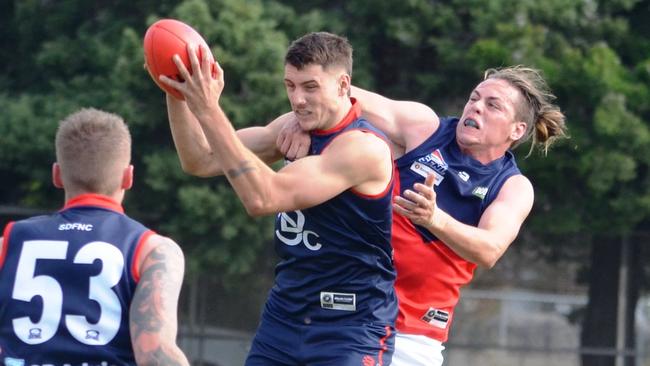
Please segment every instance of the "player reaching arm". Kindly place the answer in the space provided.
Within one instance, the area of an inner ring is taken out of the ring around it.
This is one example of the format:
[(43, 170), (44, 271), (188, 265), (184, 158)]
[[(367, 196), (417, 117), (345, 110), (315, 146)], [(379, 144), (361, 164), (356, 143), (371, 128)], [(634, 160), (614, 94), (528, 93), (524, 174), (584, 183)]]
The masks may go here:
[(436, 205), (436, 195), (433, 183), (435, 178), (433, 174), (427, 177), (425, 183), (416, 183), (413, 188), (405, 190), (402, 195), (395, 198), (394, 208), (396, 212), (428, 230), (450, 247), (464, 259), (486, 268), (491, 268), (503, 254), (516, 237), (522, 224), (532, 208), (534, 192), (530, 182), (524, 175), (517, 175), (508, 179), (501, 189), (496, 199), (492, 202), (481, 216), (478, 226), (467, 225), (455, 219)]
[[(194, 73), (190, 74), (178, 57), (174, 59), (185, 82), (179, 83), (162, 75), (161, 80), (182, 92), (185, 96), (190, 110), (196, 118), (183, 118), (200, 124), (190, 126), (191, 131), (201, 129), (205, 136), (203, 151), (209, 151), (219, 157), (206, 159), (213, 168), (218, 164), (243, 202), (248, 212), (253, 215), (262, 215), (311, 207), (333, 197), (351, 187), (373, 194), (383, 191), (391, 173), (383, 168), (390, 165), (385, 153), (386, 143), (372, 135), (354, 131), (335, 140), (321, 155), (310, 157), (289, 165), (276, 174), (264, 161), (256, 157), (254, 152), (246, 148), (246, 142), (238, 137), (242, 132), (237, 133), (219, 105), (219, 98), (224, 87), (223, 70), (218, 66), (217, 79), (212, 79), (207, 55), (199, 62), (191, 44), (188, 49)], [(275, 144), (282, 121), (277, 121), (264, 129), (269, 131), (263, 147), (274, 151), (275, 161), (281, 156)], [(258, 132), (243, 136), (261, 135)], [(362, 163), (366, 168), (360, 170)], [(280, 118), (290, 118), (286, 115)]]
[[(392, 362), (392, 366), (440, 366), (443, 361), (442, 353), (462, 286), (470, 282), (477, 266), (491, 268), (515, 239), (533, 204), (534, 194), (532, 184), (519, 170), (510, 150), (532, 137), (532, 147), (539, 147), (545, 152), (556, 139), (566, 137), (564, 116), (556, 105), (552, 104), (553, 96), (537, 70), (520, 66), (487, 70), (484, 80), (473, 89), (460, 118), (418, 118), (423, 114), (410, 112), (418, 105), (388, 99), (366, 91), (355, 89), (356, 96), (363, 102), (364, 113), (372, 114), (393, 142), (401, 190), (394, 201), (393, 244), (398, 277), (395, 284), (400, 302), (400, 310), (397, 321), (396, 349)], [(277, 144), (285, 152), (293, 143), (287, 136), (281, 136)]]
[[(394, 331), (393, 324), (398, 309), (393, 285), (395, 276), (390, 243), (392, 175), (393, 169), (390, 149), (383, 134), (369, 121), (362, 118), (360, 104), (349, 96), (352, 67), (352, 48), (345, 38), (325, 32), (309, 33), (294, 41), (285, 55), (284, 85), (293, 111), (282, 118), (295, 118), (301, 129), (309, 134), (309, 156), (286, 165), (276, 172), (255, 155), (255, 149), (247, 149), (249, 141), (233, 128), (218, 102), (223, 89), (223, 72), (219, 67), (216, 77), (211, 74), (208, 59), (198, 60), (193, 49), (189, 48), (192, 76), (176, 56), (174, 60), (184, 81), (180, 83), (162, 76), (160, 80), (183, 94), (193, 117), (190, 128), (202, 131), (202, 154), (211, 156), (205, 163), (223, 172), (251, 216), (276, 213), (275, 248), (281, 259), (276, 267), (275, 284), (270, 292), (246, 362), (246, 366), (316, 364), (326, 360), (332, 365), (389, 364), (393, 348)], [(267, 155), (276, 159), (282, 157), (275, 145), (281, 125), (274, 122), (262, 145), (275, 153)], [(183, 128), (190, 118), (179, 116), (172, 128)]]
[[(169, 122), (173, 138), (183, 170), (190, 174), (203, 177), (209, 177), (224, 174), (220, 160), (216, 158), (215, 153), (211, 147), (203, 131), (199, 122), (189, 109), (186, 102), (167, 94), (166, 97)], [(277, 118), (266, 126), (258, 126), (241, 129), (235, 132), (242, 143), (260, 158), (263, 162), (270, 163), (276, 161), (281, 158), (281, 154), (275, 145), (275, 140), (279, 130), (285, 122), (292, 116), (288, 113)]]

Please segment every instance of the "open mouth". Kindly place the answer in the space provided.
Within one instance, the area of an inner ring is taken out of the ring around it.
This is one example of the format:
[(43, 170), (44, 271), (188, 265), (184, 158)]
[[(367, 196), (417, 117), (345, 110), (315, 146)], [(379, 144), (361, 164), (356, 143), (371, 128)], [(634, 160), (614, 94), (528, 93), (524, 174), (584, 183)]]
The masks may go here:
[(469, 118), (465, 120), (464, 119), (463, 125), (467, 127), (471, 127), (477, 129), (479, 129), (479, 125), (478, 124), (474, 119)]

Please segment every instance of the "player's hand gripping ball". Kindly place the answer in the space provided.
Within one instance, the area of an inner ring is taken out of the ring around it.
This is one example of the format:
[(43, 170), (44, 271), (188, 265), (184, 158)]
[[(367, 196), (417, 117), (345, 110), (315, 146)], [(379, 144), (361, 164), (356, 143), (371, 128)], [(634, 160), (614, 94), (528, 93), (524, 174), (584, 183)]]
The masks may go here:
[(192, 72), (186, 45), (191, 44), (195, 45), (199, 62), (202, 58), (201, 46), (209, 52), (208, 58), (212, 65), (212, 71), (213, 77), (216, 77), (216, 66), (214, 63), (214, 58), (207, 44), (198, 32), (188, 25), (180, 21), (172, 19), (163, 19), (154, 23), (147, 29), (144, 39), (144, 47), (145, 65), (150, 75), (156, 84), (162, 89), (176, 98), (184, 101), (183, 95), (178, 90), (160, 82), (159, 76), (164, 75), (172, 79), (179, 81), (183, 81), (175, 64), (172, 59), (175, 54), (179, 55), (183, 63), (190, 73)]

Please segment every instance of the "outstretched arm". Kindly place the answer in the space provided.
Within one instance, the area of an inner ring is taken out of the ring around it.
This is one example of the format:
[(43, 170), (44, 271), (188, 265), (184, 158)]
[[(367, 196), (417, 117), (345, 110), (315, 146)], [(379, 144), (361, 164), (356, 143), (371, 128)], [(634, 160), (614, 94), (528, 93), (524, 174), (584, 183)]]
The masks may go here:
[(429, 175), (424, 184), (416, 183), (413, 190), (406, 190), (403, 197), (396, 197), (394, 208), (396, 212), (405, 216), (417, 224), (425, 227), (440, 239), (460, 256), (469, 261), (486, 268), (491, 268), (505, 252), (518, 234), (522, 224), (532, 208), (534, 197), (533, 187), (528, 179), (522, 175), (516, 175), (511, 177), (505, 182), (496, 198), (487, 208), (482, 215), (477, 227), (461, 223), (436, 206), (436, 195), (433, 187), (434, 175)]
[[(166, 97), (169, 122), (173, 138), (182, 168), (186, 173), (202, 177), (209, 177), (224, 174), (219, 159), (210, 146), (198, 120), (190, 110), (185, 101), (179, 100), (168, 94)], [(265, 126), (259, 126), (240, 129), (236, 133), (243, 143), (247, 147), (263, 161), (268, 164), (277, 161), (283, 156), (275, 144), (280, 130), (285, 123), (292, 118), (291, 112), (277, 118)]]
[[(363, 116), (376, 127), (386, 134), (391, 144), (391, 148), (395, 158), (399, 158), (407, 152), (418, 146), (436, 131), (439, 125), (439, 118), (431, 108), (421, 103), (409, 101), (401, 101), (390, 99), (376, 93), (365, 90), (358, 87), (352, 87), (352, 94), (359, 102), (363, 112)], [(289, 119), (280, 132), (277, 141), (277, 146), (280, 152), (291, 160), (304, 157), (307, 153), (310, 141), (308, 136), (299, 126), (295, 119)]]
[(182, 251), (176, 243), (171, 239), (154, 234), (143, 244), (142, 257), (139, 267), (140, 278), (131, 305), (129, 314), (130, 330), (135, 357), (138, 365), (189, 365), (187, 358), (176, 343), (177, 329), (177, 309), (179, 296), (184, 274), (184, 259)]
[(359, 102), (363, 111), (363, 116), (384, 133), (395, 146), (394, 151), (398, 157), (418, 146), (427, 138), (436, 131), (439, 125), (439, 118), (431, 108), (421, 103), (410, 101), (393, 100), (376, 93), (368, 91), (358, 87), (352, 87), (352, 94)]
[(210, 147), (219, 157), (221, 166), (227, 178), (249, 213), (253, 215), (261, 215), (310, 207), (323, 202), (352, 187), (365, 194), (377, 194), (384, 191), (390, 181), (392, 170), (391, 154), (385, 142), (373, 134), (353, 130), (336, 137), (320, 155), (307, 157), (291, 164), (276, 173), (245, 147), (219, 104), (219, 99), (224, 86), (223, 71), (217, 64), (218, 73), (216, 77), (212, 76), (210, 62), (205, 55), (200, 63), (194, 51), (188, 45), (188, 51), (193, 72), (191, 76), (177, 55), (174, 60), (185, 82), (181, 83), (167, 78), (161, 77), (164, 82), (180, 91), (184, 96), (190, 109), (198, 120)]
[(212, 146), (222, 159), (221, 163), (226, 176), (250, 215), (257, 216), (312, 207), (338, 195), (345, 190), (353, 187), (362, 193), (370, 195), (383, 192), (390, 181), (392, 169), (391, 155), (388, 145), (375, 135), (358, 131), (347, 132), (333, 140), (322, 154), (301, 159), (286, 166), (277, 173), (272, 170), (247, 149), (236, 136), (232, 127), (222, 110), (218, 106), (201, 123)]

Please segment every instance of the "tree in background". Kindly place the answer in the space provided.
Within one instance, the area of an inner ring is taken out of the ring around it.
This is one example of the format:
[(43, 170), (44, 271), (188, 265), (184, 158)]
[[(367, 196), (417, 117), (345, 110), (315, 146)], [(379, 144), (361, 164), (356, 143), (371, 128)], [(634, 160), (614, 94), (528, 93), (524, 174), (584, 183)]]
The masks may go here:
[[(629, 238), (633, 252), (628, 306), (630, 315), (643, 288), (648, 256), (634, 234), (646, 231), (650, 223), (650, 150), (650, 37), (650, 0), (494, 0), (488, 1), (290, 0), (80, 1), (51, 1), (21, 0), (0, 3), (0, 107), (4, 113), (0, 123), (0, 203), (55, 210), (61, 197), (49, 184), (50, 165), (54, 155), (51, 143), (58, 119), (81, 106), (94, 106), (124, 115), (133, 132), (136, 184), (127, 201), (130, 214), (180, 242), (187, 254), (190, 283), (201, 274), (226, 290), (227, 298), (209, 299), (217, 305), (220, 324), (251, 329), (272, 277), (269, 271), (275, 261), (268, 233), (272, 219), (249, 219), (223, 179), (198, 179), (182, 174), (170, 137), (163, 96), (143, 69), (142, 38), (147, 26), (162, 17), (175, 17), (192, 25), (207, 39), (216, 58), (228, 72), (224, 105), (236, 126), (263, 124), (289, 108), (282, 85), (282, 58), (289, 41), (309, 31), (325, 30), (346, 35), (355, 47), (355, 83), (395, 98), (420, 100), (442, 114), (457, 114), (485, 68), (522, 63), (542, 69), (567, 116), (572, 139), (552, 150), (547, 158), (527, 155), (526, 145), (518, 149), (519, 163), (536, 187), (536, 205), (525, 227), (527, 242), (553, 258), (570, 258), (585, 262), (585, 281), (589, 284), (590, 300), (583, 317), (583, 347), (615, 346), (615, 314), (621, 239)], [(612, 364), (612, 358), (584, 356), (584, 365)], [(628, 346), (633, 345), (633, 317), (628, 317)], [(235, 309), (256, 316), (234, 318)], [(195, 296), (211, 296), (192, 286)], [(588, 245), (591, 258), (579, 256)]]
[[(317, 6), (332, 13), (334, 18), (345, 19), (347, 33), (356, 47), (356, 61), (370, 66), (370, 87), (392, 97), (421, 100), (443, 115), (459, 113), (468, 93), (486, 68), (517, 64), (526, 64), (543, 70), (568, 118), (572, 140), (551, 151), (547, 158), (535, 156), (522, 160), (527, 151), (525, 145), (519, 149), (520, 165), (536, 186), (536, 205), (524, 229), (550, 258), (575, 258), (585, 262), (585, 280), (589, 286), (589, 303), (583, 314), (581, 343), (584, 348), (615, 346), (618, 279), (622, 238), (630, 238), (632, 250), (627, 308), (627, 348), (634, 348), (634, 311), (644, 277), (641, 243), (631, 238), (635, 232), (646, 230), (650, 216), (649, 153), (650, 89), (650, 24), (650, 2), (635, 0), (588, 1), (558, 0), (544, 2), (504, 0), (480, 1), (436, 1), (416, 0), (401, 2), (360, 0), (356, 1), (283, 1), (303, 10)], [(611, 365), (615, 358), (584, 355), (584, 365)], [(590, 258), (580, 257), (583, 246), (591, 246)]]
[[(249, 309), (255, 316), (225, 318), (235, 326), (254, 327), (264, 293), (256, 288), (267, 288), (270, 275), (262, 276), (255, 274), (261, 264), (266, 264), (271, 238), (261, 233), (271, 232), (272, 217), (254, 220), (247, 216), (225, 180), (192, 178), (181, 172), (169, 131), (163, 94), (150, 79), (143, 67), (142, 39), (147, 26), (162, 17), (173, 17), (192, 24), (214, 47), (212, 51), (229, 75), (224, 104), (235, 125), (263, 124), (288, 108), (282, 84), (282, 61), (288, 41), (284, 34), (276, 29), (275, 13), (291, 11), (280, 6), (266, 8), (260, 1), (132, 1), (92, 2), (71, 0), (63, 2), (22, 1), (4, 2), (0, 10), (5, 37), (0, 41), (2, 67), (0, 103), (4, 116), (0, 125), (0, 173), (4, 177), (0, 192), (2, 203), (52, 210), (58, 208), (60, 194), (50, 184), (50, 163), (54, 160), (53, 136), (59, 119), (79, 107), (93, 106), (123, 115), (130, 126), (134, 140), (133, 163), (136, 169), (136, 183), (127, 203), (131, 215), (177, 240), (186, 252), (189, 284), (202, 273), (218, 274), (209, 277), (218, 285), (235, 294), (224, 301), (234, 308)], [(246, 274), (248, 286), (238, 286)], [(240, 302), (229, 300), (241, 298), (240, 293), (247, 294)]]

